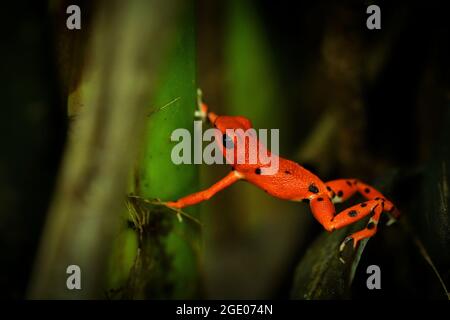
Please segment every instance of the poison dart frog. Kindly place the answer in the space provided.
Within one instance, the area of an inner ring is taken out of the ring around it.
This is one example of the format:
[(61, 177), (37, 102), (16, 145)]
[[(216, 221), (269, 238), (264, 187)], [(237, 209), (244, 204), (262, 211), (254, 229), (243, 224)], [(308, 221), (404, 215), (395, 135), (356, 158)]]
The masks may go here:
[[(166, 206), (176, 209), (194, 205), (209, 199), (218, 192), (230, 186), (240, 180), (244, 180), (262, 189), (269, 194), (280, 199), (308, 203), (314, 217), (327, 231), (331, 232), (370, 216), (369, 220), (365, 228), (346, 237), (339, 247), (341, 253), (349, 242), (353, 242), (353, 250), (362, 239), (371, 237), (376, 233), (381, 214), (387, 212), (393, 223), (400, 213), (393, 203), (389, 200), (379, 191), (373, 187), (357, 179), (351, 178), (341, 179), (325, 182), (296, 162), (277, 156), (279, 165), (276, 173), (264, 175), (263, 173), (268, 164), (257, 163), (240, 163), (236, 161), (231, 162), (232, 170), (229, 174), (206, 190), (197, 192), (174, 201), (164, 202)], [(252, 128), (251, 120), (241, 116), (221, 116), (209, 110), (207, 105), (199, 99), (199, 109), (196, 114), (204, 120), (208, 119), (211, 124), (223, 134), (223, 140), (218, 138), (223, 155), (227, 157), (229, 139), (226, 134), (228, 129), (241, 129), (246, 130)], [(357, 193), (361, 194), (366, 200), (336, 214), (334, 203), (343, 202)], [(250, 142), (245, 147), (246, 156), (252, 151), (248, 149)], [(258, 148), (264, 147), (258, 143)], [(234, 148), (236, 153), (238, 148)], [(277, 155), (271, 154), (272, 157)], [(234, 159), (238, 159), (235, 155)]]

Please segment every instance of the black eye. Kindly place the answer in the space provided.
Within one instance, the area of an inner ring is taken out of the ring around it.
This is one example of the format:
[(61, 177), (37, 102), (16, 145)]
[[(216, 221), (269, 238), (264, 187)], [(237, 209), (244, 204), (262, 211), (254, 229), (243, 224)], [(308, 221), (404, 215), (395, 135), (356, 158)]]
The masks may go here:
[(224, 134), (223, 137), (223, 146), (224, 144), (225, 148), (230, 149), (234, 147), (234, 144), (232, 140), (228, 135)]

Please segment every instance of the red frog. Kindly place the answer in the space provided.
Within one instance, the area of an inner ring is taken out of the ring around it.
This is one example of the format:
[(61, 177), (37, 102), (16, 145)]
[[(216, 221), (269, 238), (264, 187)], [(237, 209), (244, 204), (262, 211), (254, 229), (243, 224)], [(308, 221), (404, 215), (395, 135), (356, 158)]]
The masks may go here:
[[(250, 120), (241, 116), (220, 116), (208, 110), (207, 105), (200, 101), (199, 104), (200, 110), (198, 114), (204, 119), (208, 119), (211, 124), (221, 132), (223, 139), (216, 139), (220, 143), (220, 148), (228, 163), (232, 166), (232, 170), (229, 174), (209, 188), (184, 197), (178, 200), (164, 203), (168, 207), (179, 209), (196, 204), (209, 199), (218, 192), (241, 180), (247, 181), (255, 185), (274, 197), (287, 200), (308, 203), (314, 217), (327, 231), (331, 232), (360, 220), (370, 215), (369, 222), (365, 228), (346, 237), (339, 248), (343, 251), (347, 243), (353, 241), (353, 249), (362, 239), (372, 237), (376, 232), (380, 217), (383, 212), (387, 212), (393, 220), (399, 216), (399, 212), (392, 202), (380, 192), (373, 187), (357, 179), (352, 178), (335, 180), (324, 183), (320, 178), (297, 163), (266, 151), (272, 157), (277, 157), (278, 163), (278, 170), (272, 174), (264, 174), (269, 164), (260, 162), (244, 163), (237, 161), (239, 154), (236, 152), (245, 152), (244, 158), (248, 161), (249, 155), (256, 150), (249, 150), (250, 143), (245, 143), (245, 149), (233, 148), (238, 141), (236, 135), (232, 138), (227, 135), (230, 129), (243, 131), (253, 128)], [(342, 203), (357, 193), (361, 194), (366, 200), (336, 214), (334, 203)], [(248, 135), (249, 139), (256, 139), (256, 145), (260, 148), (266, 147), (257, 140), (256, 135)], [(230, 148), (234, 153), (234, 157), (230, 158)]]

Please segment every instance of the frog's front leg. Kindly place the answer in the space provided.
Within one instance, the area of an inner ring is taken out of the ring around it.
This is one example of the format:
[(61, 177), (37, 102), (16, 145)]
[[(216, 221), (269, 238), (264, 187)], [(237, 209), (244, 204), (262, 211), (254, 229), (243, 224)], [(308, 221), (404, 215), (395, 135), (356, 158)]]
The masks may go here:
[(198, 109), (194, 112), (195, 117), (199, 118), (200, 119), (204, 122), (205, 122), (207, 118), (213, 126), (218, 116), (213, 112), (209, 111), (209, 109), (207, 105), (203, 102), (202, 97), (202, 93), (201, 89), (197, 89), (197, 105)]
[(200, 191), (190, 195), (184, 197), (176, 201), (165, 202), (165, 206), (166, 205), (173, 208), (179, 209), (196, 204), (209, 199), (215, 194), (220, 191), (228, 187), (243, 178), (237, 171), (233, 171), (229, 173), (229, 174), (206, 190)]

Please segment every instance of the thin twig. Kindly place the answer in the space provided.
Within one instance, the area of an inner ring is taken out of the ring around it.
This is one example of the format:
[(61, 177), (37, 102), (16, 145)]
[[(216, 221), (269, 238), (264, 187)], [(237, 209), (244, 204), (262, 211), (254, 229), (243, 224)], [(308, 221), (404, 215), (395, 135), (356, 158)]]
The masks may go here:
[(150, 116), (153, 114), (161, 111), (170, 105), (171, 105), (177, 101), (181, 99), (181, 97), (178, 97), (174, 99), (169, 102), (163, 106), (150, 112), (147, 116), (149, 117)]

